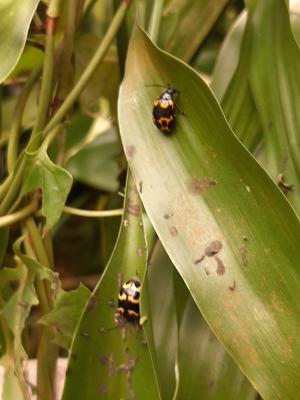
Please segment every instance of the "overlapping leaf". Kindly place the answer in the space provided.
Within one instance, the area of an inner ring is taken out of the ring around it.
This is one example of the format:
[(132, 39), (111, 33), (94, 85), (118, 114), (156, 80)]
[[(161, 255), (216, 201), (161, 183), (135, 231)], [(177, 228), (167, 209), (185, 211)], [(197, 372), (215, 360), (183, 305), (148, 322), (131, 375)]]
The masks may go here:
[[(230, 129), (213, 95), (198, 75), (188, 67), (157, 49), (138, 28), (133, 35), (128, 57), (125, 79), (121, 89), (119, 101), (119, 116), (123, 145), (136, 182), (143, 182), (142, 200), (149, 217), (172, 261), (183, 278), (198, 306), (214, 332), (265, 399), (293, 399), (300, 389), (297, 371), (300, 367), (300, 347), (297, 338), (300, 332), (298, 292), (300, 281), (298, 266), (300, 261), (298, 246), (300, 238), (299, 221), (281, 192), (263, 170), (237, 140)], [(175, 132), (168, 136), (162, 134), (154, 125), (151, 118), (152, 100), (160, 93), (158, 89), (144, 86), (153, 83), (168, 83), (180, 90), (178, 104), (187, 116), (177, 116), (177, 127)]]

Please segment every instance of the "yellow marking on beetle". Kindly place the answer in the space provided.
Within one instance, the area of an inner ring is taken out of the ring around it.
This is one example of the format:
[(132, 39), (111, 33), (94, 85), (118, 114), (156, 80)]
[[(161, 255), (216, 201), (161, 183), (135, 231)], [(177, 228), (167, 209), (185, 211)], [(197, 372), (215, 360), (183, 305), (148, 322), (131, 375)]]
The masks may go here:
[(175, 106), (175, 105), (173, 100), (169, 100), (169, 105), (173, 110)]
[(121, 293), (123, 294), (119, 294), (118, 299), (121, 301), (126, 301), (127, 297), (127, 294), (125, 293)]
[(137, 317), (138, 318), (139, 317), (139, 313), (138, 313), (134, 311), (129, 309), (130, 310), (127, 310), (128, 315)]
[(156, 99), (154, 102), (154, 106), (157, 107), (159, 103), (159, 99)]
[(118, 307), (117, 310), (118, 313), (123, 314), (124, 314), (125, 311), (123, 307)]
[(161, 107), (159, 108), (167, 109), (169, 106), (169, 101), (163, 100), (161, 100), (159, 106)]
[(135, 304), (139, 304), (140, 301), (138, 297), (138, 299), (134, 299), (132, 295), (131, 297), (129, 294), (128, 299), (128, 301), (131, 303)]

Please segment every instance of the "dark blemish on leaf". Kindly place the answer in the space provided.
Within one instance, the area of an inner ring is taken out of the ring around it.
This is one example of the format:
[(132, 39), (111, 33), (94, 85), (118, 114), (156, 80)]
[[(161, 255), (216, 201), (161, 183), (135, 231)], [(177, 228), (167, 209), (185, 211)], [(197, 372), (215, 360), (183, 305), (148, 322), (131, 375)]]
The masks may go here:
[(95, 295), (93, 293), (88, 300), (87, 311), (91, 311), (92, 310), (96, 307), (97, 303), (97, 299)]
[(236, 282), (234, 279), (231, 285), (230, 283), (229, 287), (228, 285), (229, 290), (234, 291), (236, 287)]
[(80, 336), (86, 339), (90, 339), (90, 335), (86, 332), (81, 331), (80, 334)]
[(248, 241), (248, 238), (246, 236), (242, 236), (242, 238), (244, 241)]
[(281, 189), (284, 194), (286, 194), (293, 190), (294, 185), (292, 184), (288, 184), (286, 183), (284, 178), (284, 174), (282, 172), (278, 175), (277, 180), (277, 184), (280, 189)]
[(212, 390), (213, 389), (215, 385), (215, 381), (214, 380), (210, 380), (208, 384), (209, 391), (210, 390)]
[(132, 215), (137, 216), (139, 215), (140, 208), (138, 204), (130, 203), (129, 201), (128, 210), (127, 208), (128, 213)]
[(247, 257), (246, 254), (246, 246), (244, 245), (242, 245), (239, 250), (240, 250), (240, 254), (243, 266), (245, 266), (246, 267), (248, 263)]
[(177, 236), (178, 232), (176, 228), (176, 227), (173, 226), (169, 228), (170, 234), (173, 236)]
[(205, 255), (209, 257), (211, 257), (219, 253), (219, 252), (222, 248), (222, 242), (217, 240), (211, 242), (210, 243), (205, 249)]
[(193, 178), (189, 186), (190, 186), (190, 191), (194, 194), (201, 194), (208, 189), (209, 189), (216, 185), (218, 183), (212, 179), (208, 177), (206, 177), (201, 179), (197, 178)]
[(71, 358), (74, 362), (77, 361), (77, 355), (74, 353), (72, 353), (71, 356)]
[(143, 182), (141, 181), (139, 181), (139, 193), (142, 194), (143, 186)]
[(165, 219), (167, 219), (171, 218), (174, 214), (172, 213), (166, 213), (164, 216)]
[(68, 378), (71, 374), (71, 369), (69, 366), (66, 371), (66, 378)]
[(129, 221), (126, 219), (124, 219), (123, 223), (123, 227), (126, 228), (130, 227), (129, 226)]
[(208, 267), (204, 267), (204, 270), (207, 276), (208, 275), (210, 274)]
[(135, 146), (129, 145), (125, 147), (125, 151), (128, 158), (131, 159), (134, 155), (136, 151), (136, 150)]
[(225, 266), (221, 259), (219, 257), (215, 256), (213, 257), (215, 258), (217, 265), (217, 269), (216, 271), (218, 275), (222, 275), (225, 274)]
[(273, 122), (271, 121), (269, 121), (268, 126), (268, 130), (270, 131), (273, 127)]
[(136, 254), (138, 255), (136, 256), (142, 256), (143, 255), (143, 251), (142, 248), (138, 247), (140, 248), (137, 248)]
[(101, 355), (99, 358), (99, 360), (100, 364), (105, 365), (108, 363), (108, 357), (104, 355)]
[(107, 384), (101, 384), (100, 387), (100, 394), (106, 395), (107, 393), (108, 395), (108, 388)]
[(201, 257), (194, 261), (195, 266), (196, 265), (200, 263), (204, 260), (205, 256), (205, 255), (204, 253)]

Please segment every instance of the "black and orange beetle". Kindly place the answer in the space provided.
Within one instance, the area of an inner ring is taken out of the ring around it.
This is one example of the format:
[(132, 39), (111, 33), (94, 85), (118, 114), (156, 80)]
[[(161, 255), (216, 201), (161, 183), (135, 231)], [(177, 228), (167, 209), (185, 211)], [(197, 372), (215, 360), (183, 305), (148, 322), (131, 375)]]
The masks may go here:
[[(176, 104), (176, 100), (180, 92), (176, 89), (168, 86), (166, 90), (157, 98), (153, 101), (153, 112), (152, 110), (153, 121), (160, 131), (167, 134), (173, 132), (176, 125), (175, 121), (176, 115), (176, 108), (179, 112), (178, 106)], [(148, 86), (152, 86), (165, 87), (160, 85), (146, 85)], [(179, 113), (184, 114), (183, 111)]]

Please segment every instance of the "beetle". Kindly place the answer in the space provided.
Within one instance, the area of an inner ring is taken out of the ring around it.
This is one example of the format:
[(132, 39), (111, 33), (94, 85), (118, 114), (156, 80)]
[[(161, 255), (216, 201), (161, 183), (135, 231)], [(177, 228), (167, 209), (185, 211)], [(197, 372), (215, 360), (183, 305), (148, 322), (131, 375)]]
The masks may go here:
[(138, 322), (140, 317), (140, 306), (139, 308), (140, 300), (141, 282), (136, 278), (132, 278), (122, 285), (119, 291), (118, 299), (118, 303), (117, 314), (124, 317), (127, 321), (132, 322)]
[[(176, 110), (180, 111), (176, 103), (176, 100), (179, 94), (178, 90), (174, 88), (169, 86), (166, 88), (164, 86), (158, 85), (145, 85), (148, 86), (154, 86), (163, 87), (166, 89), (162, 94), (154, 100), (153, 104), (153, 108), (152, 115), (154, 124), (156, 125), (161, 132), (168, 134), (173, 132), (175, 128), (176, 124)], [(181, 114), (185, 114), (182, 111)]]

